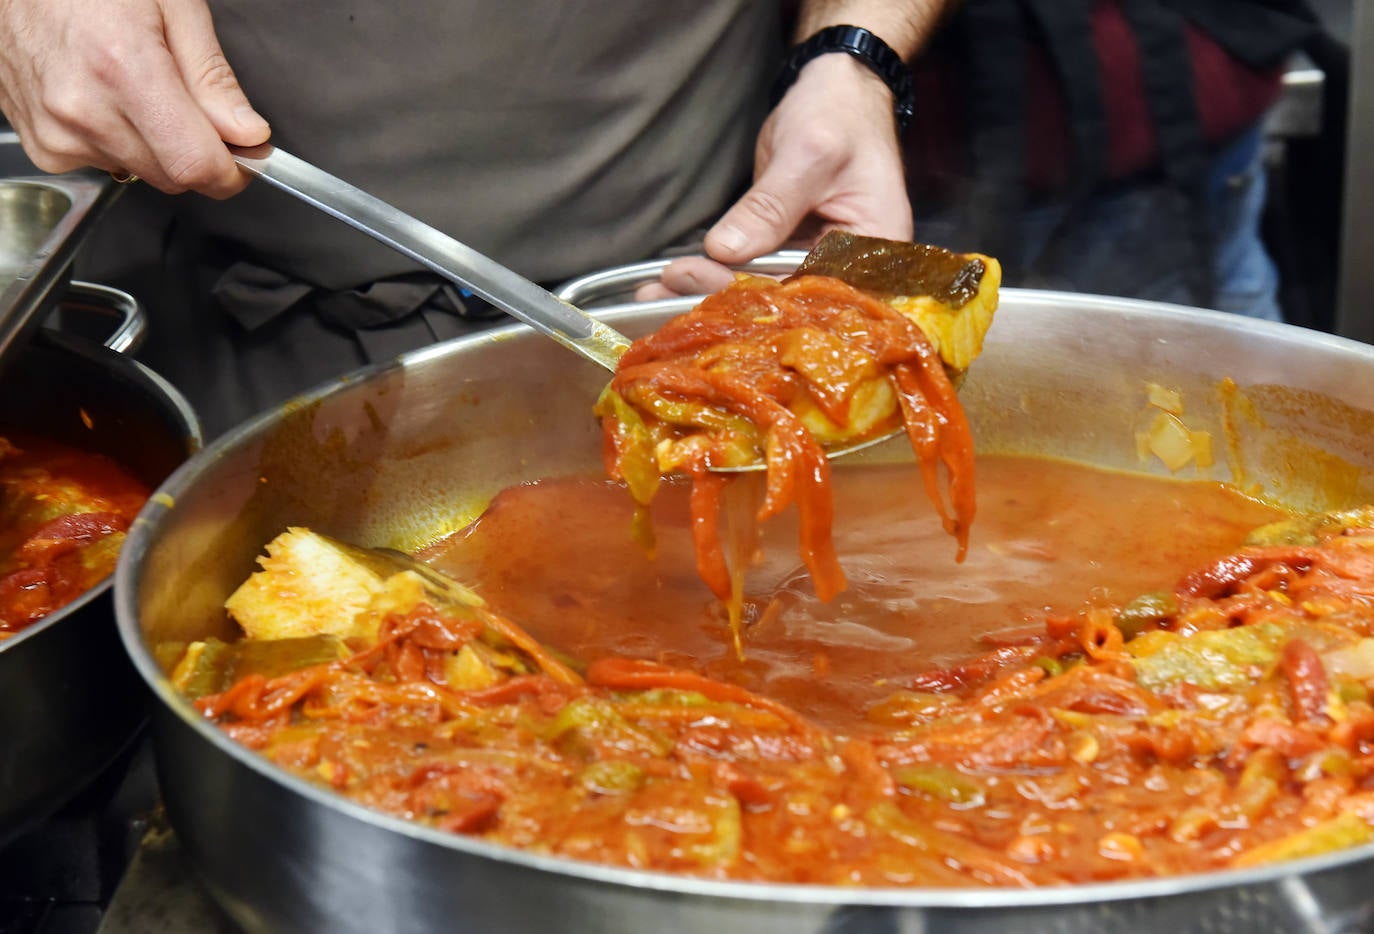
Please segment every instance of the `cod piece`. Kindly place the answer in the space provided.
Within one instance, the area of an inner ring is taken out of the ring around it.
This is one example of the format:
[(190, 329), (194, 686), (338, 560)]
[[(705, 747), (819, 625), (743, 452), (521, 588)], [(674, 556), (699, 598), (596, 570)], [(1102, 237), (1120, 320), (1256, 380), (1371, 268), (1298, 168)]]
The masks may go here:
[(833, 231), (822, 239), (800, 265), (795, 275), (827, 275), (881, 298), (913, 320), (936, 348), (952, 377), (962, 374), (979, 354), (997, 308), (1001, 276), (1000, 263), (982, 254), (959, 254), (937, 246), (860, 236), (844, 231)]
[(411, 573), (388, 573), (359, 559), (350, 548), (309, 529), (292, 527), (272, 540), (258, 559), (261, 568), (236, 589), (225, 602), (226, 609), (250, 639), (284, 639), (326, 635), (373, 640), (381, 617), (388, 612), (409, 612), (424, 596), (423, 584)]
[[(837, 233), (828, 234), (788, 280), (743, 276), (627, 348), (594, 411), (602, 420), (606, 464), (611, 477), (625, 482), (638, 506), (635, 533), (650, 542), (646, 508), (664, 476), (680, 472), (693, 478), (692, 515), (699, 571), (716, 596), (738, 602), (738, 578), (729, 573), (718, 535), (714, 532), (723, 486), (711, 471), (765, 463), (768, 487), (756, 518), (763, 522), (795, 501), (801, 514), (802, 557), (823, 600), (845, 588), (830, 538), (831, 514), (827, 452), (876, 439), (904, 428), (916, 454), (928, 493), (963, 555), (973, 513), (971, 436), (954, 389), (980, 350), (997, 305), (1001, 266), (988, 256), (955, 254), (941, 248)], [(947, 512), (940, 486), (941, 468), (948, 474), (950, 508)]]
[(270, 541), (258, 561), (260, 567), (226, 599), (224, 606), (246, 637), (234, 644), (191, 643), (177, 664), (173, 680), (182, 690), (208, 693), (247, 673), (269, 675), (347, 656), (349, 651), (376, 645), (384, 621), (404, 618), (427, 607), (447, 617), (472, 623), (479, 637), (455, 657), (451, 683), (472, 687), (493, 679), (498, 669), (524, 673), (540, 670), (564, 684), (582, 683), (579, 675), (511, 621), (489, 610), (481, 597), (456, 580), (399, 552), (357, 546), (302, 527), (291, 527)]

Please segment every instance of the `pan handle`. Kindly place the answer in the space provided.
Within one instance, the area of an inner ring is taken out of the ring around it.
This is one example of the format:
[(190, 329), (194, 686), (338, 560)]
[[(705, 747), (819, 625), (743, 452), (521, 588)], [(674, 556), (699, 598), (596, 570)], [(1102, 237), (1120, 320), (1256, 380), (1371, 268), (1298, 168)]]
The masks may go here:
[(146, 311), (141, 303), (129, 293), (107, 286), (84, 281), (71, 281), (59, 302), (59, 310), (71, 310), (116, 318), (115, 329), (103, 340), (104, 346), (119, 353), (131, 353), (138, 349), (146, 335), (148, 324)]
[[(565, 301), (580, 307), (631, 302), (636, 287), (658, 280), (667, 266), (675, 258), (663, 258), (615, 267), (592, 273), (570, 280), (553, 291), (555, 295)], [(734, 268), (739, 271), (767, 275), (786, 275), (794, 272), (807, 253), (801, 250), (785, 250), (762, 256)]]

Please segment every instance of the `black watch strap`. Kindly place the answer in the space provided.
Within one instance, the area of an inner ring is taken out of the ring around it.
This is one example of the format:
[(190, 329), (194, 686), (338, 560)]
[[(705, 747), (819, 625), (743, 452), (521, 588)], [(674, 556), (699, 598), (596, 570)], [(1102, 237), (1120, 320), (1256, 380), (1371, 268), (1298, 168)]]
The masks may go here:
[(825, 27), (792, 48), (770, 92), (770, 109), (777, 105), (796, 80), (802, 68), (817, 57), (836, 52), (848, 54), (865, 64), (887, 84), (894, 97), (894, 112), (899, 132), (906, 127), (914, 111), (914, 96), (910, 68), (886, 42), (865, 28), (848, 25)]

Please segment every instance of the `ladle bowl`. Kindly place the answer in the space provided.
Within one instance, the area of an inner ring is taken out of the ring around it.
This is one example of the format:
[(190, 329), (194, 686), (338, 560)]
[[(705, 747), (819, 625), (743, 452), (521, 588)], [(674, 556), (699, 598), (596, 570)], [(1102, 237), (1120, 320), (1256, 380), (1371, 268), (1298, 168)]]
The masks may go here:
[[(229, 147), (238, 165), (248, 173), (288, 193), (406, 255), (432, 271), (459, 284), (568, 349), (612, 372), (631, 342), (623, 334), (505, 266), (380, 199), (279, 148), (266, 144), (254, 148)], [(881, 436), (825, 449), (831, 460), (881, 443), (901, 432), (899, 428)], [(712, 469), (721, 472), (744, 472), (764, 469), (763, 462), (746, 465)]]

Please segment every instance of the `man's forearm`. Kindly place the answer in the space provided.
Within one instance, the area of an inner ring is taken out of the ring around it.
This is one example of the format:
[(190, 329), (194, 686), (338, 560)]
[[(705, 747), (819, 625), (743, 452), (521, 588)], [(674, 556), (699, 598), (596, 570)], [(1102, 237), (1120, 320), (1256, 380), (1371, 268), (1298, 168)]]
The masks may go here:
[(926, 42), (946, 9), (955, 5), (959, 0), (803, 0), (798, 11), (796, 39), (800, 41), (830, 25), (850, 25), (863, 27), (881, 38), (906, 60), (910, 60)]

